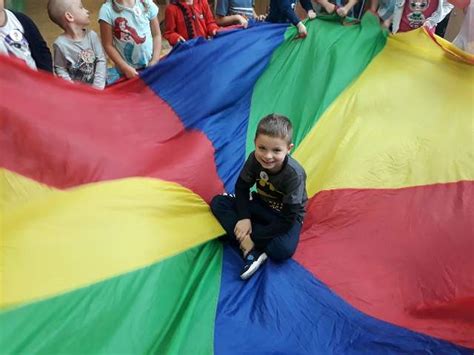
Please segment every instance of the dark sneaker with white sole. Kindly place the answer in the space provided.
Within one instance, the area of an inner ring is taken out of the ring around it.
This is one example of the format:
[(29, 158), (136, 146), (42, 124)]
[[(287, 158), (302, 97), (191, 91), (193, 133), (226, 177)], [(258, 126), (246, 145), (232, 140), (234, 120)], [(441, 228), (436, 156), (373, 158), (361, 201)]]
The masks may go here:
[(264, 262), (267, 258), (267, 254), (263, 252), (260, 252), (254, 249), (253, 250), (249, 252), (245, 259), (245, 264), (241, 272), (240, 277), (242, 280), (246, 280), (252, 276)]

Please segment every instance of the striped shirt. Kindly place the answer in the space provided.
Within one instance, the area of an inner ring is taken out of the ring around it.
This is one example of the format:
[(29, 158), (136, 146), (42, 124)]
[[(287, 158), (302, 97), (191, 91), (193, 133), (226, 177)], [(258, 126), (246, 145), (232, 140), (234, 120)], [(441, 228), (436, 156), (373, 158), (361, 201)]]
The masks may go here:
[(241, 15), (249, 19), (252, 19), (254, 14), (253, 12), (254, 0), (218, 0), (216, 8), (216, 15), (219, 16)]

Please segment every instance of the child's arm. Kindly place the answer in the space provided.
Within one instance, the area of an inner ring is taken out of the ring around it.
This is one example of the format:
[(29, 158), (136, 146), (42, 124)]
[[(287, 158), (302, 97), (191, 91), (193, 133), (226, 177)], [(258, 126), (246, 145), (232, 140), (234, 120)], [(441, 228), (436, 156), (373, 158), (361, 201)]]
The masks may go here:
[(235, 186), (236, 202), (236, 207), (237, 213), (239, 220), (236, 225), (234, 229), (234, 233), (239, 241), (243, 240), (245, 236), (251, 233), (251, 223), (249, 209), (249, 200), (250, 188), (254, 184), (248, 183), (239, 177), (237, 181)]
[(182, 41), (184, 42), (185, 40), (177, 31), (177, 27), (176, 18), (178, 15), (177, 10), (179, 10), (177, 6), (171, 5), (167, 5), (165, 12), (165, 29), (164, 38), (173, 46)]
[(237, 15), (222, 16), (216, 15), (216, 24), (220, 26), (241, 25), (245, 28), (248, 26), (248, 22), (246, 18), (240, 15), (236, 14)]
[(106, 82), (106, 60), (104, 52), (101, 44), (97, 35), (93, 30), (90, 33), (92, 41), (92, 48), (96, 56), (96, 63), (94, 76), (93, 87), (100, 89), (104, 89)]
[(151, 29), (153, 40), (153, 53), (152, 58), (149, 64), (149, 66), (156, 64), (159, 61), (161, 52), (162, 45), (161, 40), (161, 33), (158, 18), (156, 15), (150, 22)]
[(100, 30), (103, 47), (108, 56), (125, 76), (125, 77), (129, 79), (138, 76), (137, 70), (130, 65), (123, 59), (121, 55), (113, 45), (113, 35), (112, 26), (103, 20), (99, 21), (100, 26)]
[(288, 0), (283, 0), (275, 2), (279, 5), (281, 12), (285, 14), (286, 18), (290, 20), (290, 21), (293, 25), (297, 26), (301, 21), (297, 15), (295, 13), (292, 7), (291, 6), (291, 2)]
[(222, 26), (238, 25), (242, 25), (244, 28), (247, 27), (248, 23), (247, 19), (240, 15), (227, 15), (229, 11), (229, 0), (218, 0), (216, 7), (216, 21), (217, 25)]
[(437, 25), (439, 23), (451, 12), (454, 7), (452, 4), (451, 4), (446, 0), (438, 0), (442, 3), (441, 5), (441, 9), (438, 8), (429, 18), (425, 20), (424, 26), (431, 28), (429, 29), (434, 29)]
[(18, 12), (14, 12), (14, 14), (22, 25), (24, 29), (24, 35), (29, 45), (31, 54), (35, 62), (38, 69), (41, 69), (49, 72), (53, 72), (53, 62), (51, 54), (46, 42), (40, 32), (38, 28), (33, 21), (27, 16), (23, 14)]
[(207, 1), (208, 0), (202, 0), (203, 8), (204, 15), (207, 27), (207, 31), (209, 36), (215, 36), (219, 27), (216, 23), (213, 15), (210, 9), (210, 7)]
[(311, 0), (302, 0), (300, 1), (303, 8), (304, 9), (305, 9), (308, 14), (308, 16), (310, 19), (314, 19), (316, 16), (316, 14), (312, 5)]
[(279, 6), (281, 11), (290, 22), (297, 27), (299, 36), (302, 37), (306, 37), (307, 33), (307, 31), (306, 27), (296, 14), (291, 6), (291, 4), (290, 0), (282, 0), (277, 2), (278, 6)]
[(235, 185), (236, 203), (236, 207), (237, 215), (239, 220), (234, 229), (234, 233), (239, 241), (243, 241), (246, 236), (250, 234), (252, 230), (250, 217), (249, 206), (250, 188), (255, 184), (257, 171), (257, 162), (254, 153), (251, 153), (245, 163), (242, 169)]
[(217, 0), (216, 11), (216, 23), (220, 26), (242, 25), (246, 28), (248, 23), (246, 18), (240, 15), (227, 15), (229, 12), (229, 0)]
[(55, 42), (53, 45), (53, 65), (54, 73), (59, 77), (65, 80), (73, 82), (72, 81), (72, 79), (69, 74), (67, 70), (67, 61), (58, 45)]

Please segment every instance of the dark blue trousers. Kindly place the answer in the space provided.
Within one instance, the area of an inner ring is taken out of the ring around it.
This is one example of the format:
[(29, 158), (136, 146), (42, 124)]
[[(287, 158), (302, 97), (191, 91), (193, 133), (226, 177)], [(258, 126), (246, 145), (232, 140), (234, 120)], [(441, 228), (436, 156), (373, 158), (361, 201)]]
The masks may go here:
[[(252, 228), (251, 238), (257, 248), (266, 252), (269, 258), (275, 261), (282, 261), (291, 257), (295, 252), (299, 239), (302, 226), (300, 222), (295, 222), (293, 226), (287, 232), (276, 235), (271, 238), (262, 238), (262, 231), (268, 226), (275, 222), (280, 217), (278, 213), (267, 206), (259, 198), (255, 198), (249, 202), (249, 209)], [(239, 219), (237, 214), (235, 197), (219, 195), (214, 197), (211, 203), (211, 210), (225, 230), (230, 241), (236, 244), (237, 240), (234, 233), (235, 226)]]

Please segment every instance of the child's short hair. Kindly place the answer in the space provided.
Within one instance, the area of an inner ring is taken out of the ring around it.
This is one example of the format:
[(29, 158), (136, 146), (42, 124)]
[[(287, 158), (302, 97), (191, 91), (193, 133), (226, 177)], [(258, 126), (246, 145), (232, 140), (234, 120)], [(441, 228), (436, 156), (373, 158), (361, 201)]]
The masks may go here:
[(63, 22), (64, 16), (64, 15), (69, 9), (71, 5), (69, 1), (67, 0), (49, 0), (47, 5), (47, 9), (49, 17), (52, 21), (62, 28), (63, 28), (64, 24)]
[(257, 127), (255, 139), (261, 134), (279, 138), (284, 139), (288, 144), (292, 143), (293, 130), (291, 121), (285, 116), (273, 113), (266, 116), (261, 119)]

